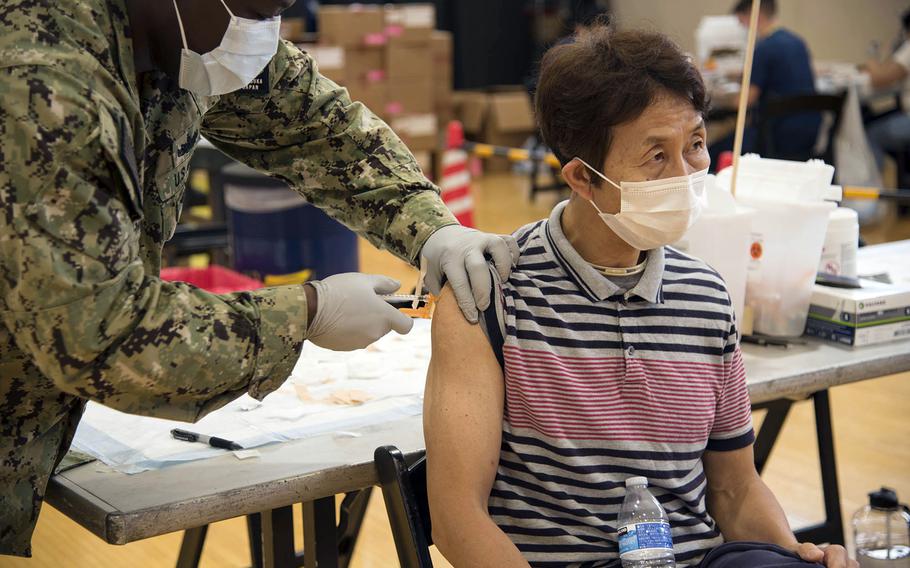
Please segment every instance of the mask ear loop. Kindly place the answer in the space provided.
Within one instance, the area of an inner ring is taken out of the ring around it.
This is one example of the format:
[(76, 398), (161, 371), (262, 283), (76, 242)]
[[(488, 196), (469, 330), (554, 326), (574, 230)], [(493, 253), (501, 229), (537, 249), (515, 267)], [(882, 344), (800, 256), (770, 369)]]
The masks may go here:
[(177, 0), (173, 0), (174, 5), (179, 27), (183, 43), (184, 49), (189, 50), (185, 32), (184, 27), (179, 9), (177, 4)]
[(580, 162), (590, 170), (601, 178), (609, 183), (618, 189), (622, 189), (620, 185), (617, 184), (608, 178), (606, 176), (579, 157), (573, 158)]
[(235, 17), (233, 13), (228, 6), (225, 0), (221, 0), (221, 2), (233, 20)]
[[(574, 159), (576, 159), (590, 170), (603, 179), (621, 191), (621, 187), (607, 177), (589, 164), (581, 158), (576, 156)], [(605, 215), (599, 208), (593, 198), (589, 201), (600, 215)], [(590, 180), (589, 183), (590, 186)], [(592, 194), (593, 197), (593, 191)]]

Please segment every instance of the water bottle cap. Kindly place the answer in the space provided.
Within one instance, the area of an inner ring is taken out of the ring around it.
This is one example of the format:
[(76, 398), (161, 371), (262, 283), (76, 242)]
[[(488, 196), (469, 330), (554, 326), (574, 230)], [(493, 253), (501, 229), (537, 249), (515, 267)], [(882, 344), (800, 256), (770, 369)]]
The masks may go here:
[(876, 509), (890, 510), (897, 509), (899, 505), (899, 501), (895, 491), (889, 488), (883, 487), (878, 491), (868, 493), (870, 506)]
[(641, 486), (648, 486), (648, 481), (646, 477), (637, 476), (639, 477), (631, 477), (626, 479), (625, 485), (626, 487)]

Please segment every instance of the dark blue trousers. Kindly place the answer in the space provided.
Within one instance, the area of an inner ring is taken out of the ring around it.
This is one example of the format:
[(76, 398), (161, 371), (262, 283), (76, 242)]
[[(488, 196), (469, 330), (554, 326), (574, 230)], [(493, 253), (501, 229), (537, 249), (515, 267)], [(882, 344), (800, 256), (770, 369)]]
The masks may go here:
[(820, 564), (804, 561), (795, 553), (787, 550), (777, 545), (757, 542), (727, 542), (710, 551), (699, 565), (699, 568), (801, 568), (820, 567)]

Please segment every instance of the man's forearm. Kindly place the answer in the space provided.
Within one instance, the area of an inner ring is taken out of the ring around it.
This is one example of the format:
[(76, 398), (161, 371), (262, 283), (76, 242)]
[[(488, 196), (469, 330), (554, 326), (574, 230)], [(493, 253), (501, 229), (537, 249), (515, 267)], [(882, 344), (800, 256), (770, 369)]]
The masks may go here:
[(752, 480), (733, 491), (709, 491), (707, 498), (708, 510), (716, 521), (725, 539), (729, 541), (748, 540), (778, 544), (788, 549), (795, 549), (797, 542), (783, 511), (774, 495), (757, 474)]
[(433, 536), (436, 545), (448, 561), (456, 568), (466, 567), (515, 568), (526, 568), (530, 565), (523, 557), (514, 544), (500, 528), (496, 525), (485, 511), (474, 510), (470, 511), (454, 511), (450, 509), (446, 513), (444, 522), (434, 523)]

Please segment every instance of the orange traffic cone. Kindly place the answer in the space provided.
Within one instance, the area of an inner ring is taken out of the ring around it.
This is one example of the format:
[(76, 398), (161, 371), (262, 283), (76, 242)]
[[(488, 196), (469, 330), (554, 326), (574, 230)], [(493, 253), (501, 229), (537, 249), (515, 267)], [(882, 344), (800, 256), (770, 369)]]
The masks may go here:
[(443, 153), (441, 161), (442, 165), (442, 176), (440, 181), (441, 195), (443, 201), (461, 224), (468, 227), (474, 227), (474, 204), (471, 192), (471, 177), (467, 167), (468, 161), (468, 153), (463, 149), (464, 139), (463, 128), (460, 122), (454, 120), (448, 124), (446, 149)]

